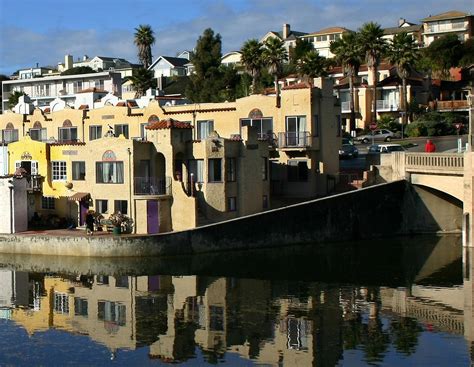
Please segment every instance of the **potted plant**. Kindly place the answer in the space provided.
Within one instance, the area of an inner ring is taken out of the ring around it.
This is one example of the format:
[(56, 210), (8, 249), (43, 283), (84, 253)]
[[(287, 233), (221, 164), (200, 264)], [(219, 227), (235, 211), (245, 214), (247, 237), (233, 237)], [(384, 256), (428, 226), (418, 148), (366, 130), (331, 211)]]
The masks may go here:
[(114, 212), (111, 216), (110, 214), (109, 220), (113, 226), (113, 234), (116, 235), (120, 235), (121, 233), (121, 229), (122, 223), (126, 220), (126, 216), (124, 215), (119, 211), (115, 213)]

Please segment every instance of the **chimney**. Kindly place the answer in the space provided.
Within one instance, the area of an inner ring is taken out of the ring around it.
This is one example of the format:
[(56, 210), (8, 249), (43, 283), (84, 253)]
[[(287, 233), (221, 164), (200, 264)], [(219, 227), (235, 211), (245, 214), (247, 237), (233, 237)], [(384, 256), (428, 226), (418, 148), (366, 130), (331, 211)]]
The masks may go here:
[(407, 21), (403, 18), (399, 18), (398, 25), (399, 27), (403, 26), (401, 25)]
[(287, 39), (290, 33), (290, 24), (283, 24), (283, 30), (282, 34), (283, 40)]
[(70, 55), (65, 55), (65, 57), (64, 70), (68, 70), (72, 68), (73, 66), (73, 57)]

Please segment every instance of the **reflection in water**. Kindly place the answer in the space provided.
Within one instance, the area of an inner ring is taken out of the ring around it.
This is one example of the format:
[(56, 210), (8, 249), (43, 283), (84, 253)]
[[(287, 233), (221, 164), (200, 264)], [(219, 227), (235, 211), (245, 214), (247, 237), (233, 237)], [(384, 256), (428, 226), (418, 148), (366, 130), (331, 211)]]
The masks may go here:
[[(437, 363), (466, 364), (470, 355), (464, 344), (463, 337), (472, 345), (474, 340), (472, 272), (464, 267), (464, 287), (462, 281), (461, 247), (458, 237), (431, 237), (366, 243), (330, 250), (299, 248), (228, 254), (219, 265), (215, 256), (185, 259), (188, 271), (150, 274), (126, 275), (120, 262), (110, 275), (88, 272), (38, 271), (38, 263), (18, 258), (16, 263), (2, 259), (6, 267), (0, 273), (0, 317), (13, 325), (13, 334), (26, 330), (38, 354), (43, 347), (44, 360), (35, 360), (40, 364), (48, 364), (47, 354), (57, 343), (55, 331), (60, 331), (63, 339), (70, 335), (84, 336), (80, 341), (74, 340), (83, 352), (76, 361), (71, 353), (63, 361), (91, 364), (121, 363), (126, 364), (152, 364), (159, 360), (166, 362), (225, 363), (232, 365), (262, 364), (276, 366), (326, 366), (397, 362), (400, 366), (416, 355), (416, 363), (429, 363), (441, 350), (451, 356), (446, 361), (438, 358)], [(1, 353), (0, 364), (17, 364), (19, 356)], [(29, 346), (17, 345), (19, 355)], [(431, 346), (426, 340), (428, 335), (436, 339)], [(472, 253), (465, 250), (464, 259), (471, 259)], [(451, 336), (449, 342), (442, 339), (447, 335)], [(178, 259), (169, 259), (174, 264)]]

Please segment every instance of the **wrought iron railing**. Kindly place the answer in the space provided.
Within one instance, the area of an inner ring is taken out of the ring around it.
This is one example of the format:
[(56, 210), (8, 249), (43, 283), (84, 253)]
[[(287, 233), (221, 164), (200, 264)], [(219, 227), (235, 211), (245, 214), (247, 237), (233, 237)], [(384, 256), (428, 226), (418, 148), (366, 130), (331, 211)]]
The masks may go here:
[(160, 179), (153, 177), (134, 177), (134, 194), (139, 195), (171, 195), (171, 178), (167, 177), (164, 179)]
[(282, 132), (278, 133), (278, 148), (290, 148), (307, 147), (311, 147), (311, 136), (309, 132), (305, 131), (299, 132)]

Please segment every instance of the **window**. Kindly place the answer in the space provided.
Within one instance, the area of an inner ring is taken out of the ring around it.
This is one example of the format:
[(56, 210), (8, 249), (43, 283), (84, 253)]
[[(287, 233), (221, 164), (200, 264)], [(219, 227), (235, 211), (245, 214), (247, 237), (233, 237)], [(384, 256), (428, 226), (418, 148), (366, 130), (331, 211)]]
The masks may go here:
[(95, 205), (96, 212), (102, 214), (106, 214), (108, 211), (108, 202), (107, 200), (97, 199)]
[(105, 285), (109, 285), (109, 276), (101, 275), (97, 275), (97, 284)]
[(115, 124), (114, 127), (114, 133), (116, 137), (121, 136), (119, 135), (123, 134), (125, 138), (129, 138), (129, 129), (128, 124)]
[(78, 297), (74, 297), (74, 311), (76, 316), (88, 316), (88, 300), (83, 298)]
[(268, 207), (268, 197), (267, 195), (263, 195), (262, 200), (262, 205), (263, 209), (267, 209)]
[(142, 139), (142, 140), (146, 141), (147, 139), (147, 130), (144, 128), (150, 124), (146, 123), (143, 123), (141, 124), (140, 125), (140, 136)]
[(67, 179), (66, 161), (53, 161), (51, 162), (52, 172), (52, 180), (55, 181), (63, 181)]
[(54, 311), (58, 313), (62, 313), (65, 314), (69, 313), (69, 298), (67, 293), (62, 293), (54, 292)]
[(241, 127), (246, 126), (251, 126), (256, 128), (257, 129), (257, 133), (258, 139), (263, 140), (265, 140), (272, 137), (273, 133), (273, 122), (272, 118), (268, 118), (252, 119), (248, 118), (246, 119), (241, 119), (240, 122), (241, 123)]
[(124, 173), (123, 162), (96, 162), (96, 183), (105, 183), (124, 184)]
[(320, 128), (319, 117), (318, 115), (314, 115), (314, 128), (313, 133), (315, 137), (319, 137), (320, 133)]
[(210, 316), (209, 327), (211, 331), (223, 331), (224, 329), (224, 308), (220, 306), (209, 306), (209, 314)]
[(18, 129), (4, 129), (3, 131), (2, 129), (3, 141), (6, 143), (15, 142), (13, 141), (18, 141)]
[(102, 137), (102, 126), (99, 125), (89, 126), (89, 140), (94, 140), (98, 139)]
[(268, 158), (266, 157), (262, 157), (262, 180), (266, 181), (268, 178)]
[(83, 161), (73, 161), (72, 164), (72, 180), (85, 180), (85, 162)]
[(116, 279), (116, 287), (121, 288), (129, 288), (129, 277), (127, 276), (117, 276)]
[(77, 127), (60, 127), (58, 137), (59, 135), (59, 141), (62, 142), (73, 141), (77, 141)]
[(213, 121), (211, 120), (206, 120), (204, 121), (197, 121), (197, 139), (199, 140), (206, 139), (209, 135), (214, 129)]
[(73, 83), (74, 93), (77, 93), (82, 91), (82, 81), (77, 81)]
[(128, 202), (125, 200), (114, 200), (114, 212), (119, 212), (119, 211), (123, 214), (127, 214), (128, 212), (127, 207), (128, 209)]
[(29, 134), (32, 140), (39, 141), (43, 141), (47, 140), (47, 132), (46, 128), (32, 128), (30, 129), (29, 130)]
[(222, 168), (221, 159), (209, 159), (208, 162), (208, 182), (221, 182), (222, 180)]
[(42, 197), (42, 209), (50, 210), (54, 210), (55, 208), (55, 201), (54, 197)]
[(306, 128), (306, 116), (291, 116), (286, 118), (286, 146), (304, 146), (308, 143), (307, 139)]
[(126, 306), (122, 304), (116, 302), (104, 301), (98, 301), (98, 319), (102, 321), (107, 321), (115, 324), (119, 326), (124, 326), (126, 323)]
[(236, 211), (236, 197), (228, 197), (227, 200), (227, 211), (231, 212)]
[(189, 180), (191, 181), (191, 173), (192, 175), (192, 181), (195, 182), (200, 183), (204, 182), (203, 175), (203, 160), (189, 160), (189, 172), (190, 176)]
[(227, 181), (230, 182), (236, 181), (236, 159), (234, 158), (227, 158), (226, 163), (226, 171)]
[(307, 181), (308, 179), (308, 168), (307, 161), (305, 160), (289, 160), (288, 163), (288, 181), (291, 182), (300, 182)]

